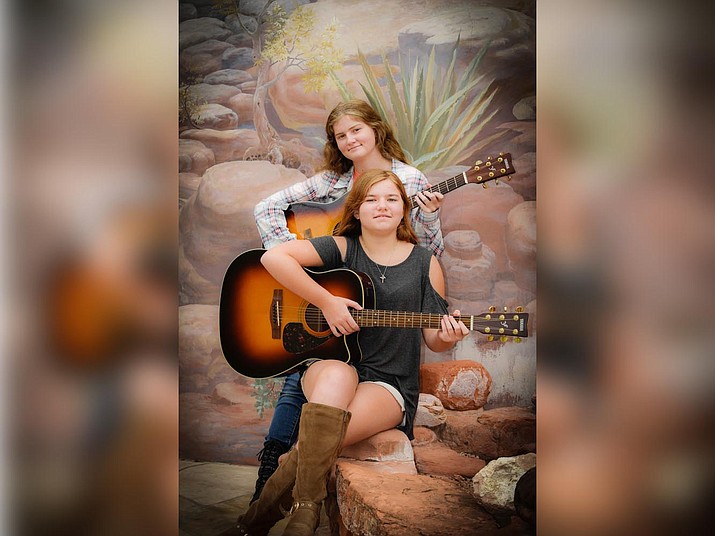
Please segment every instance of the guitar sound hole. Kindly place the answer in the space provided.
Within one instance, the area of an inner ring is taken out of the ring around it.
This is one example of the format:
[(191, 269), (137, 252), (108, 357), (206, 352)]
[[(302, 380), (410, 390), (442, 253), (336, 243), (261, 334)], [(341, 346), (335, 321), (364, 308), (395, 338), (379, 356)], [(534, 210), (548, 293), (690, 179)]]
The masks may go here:
[(308, 328), (313, 331), (319, 333), (329, 330), (329, 327), (322, 314), (319, 308), (311, 304), (307, 306), (305, 313), (305, 323)]

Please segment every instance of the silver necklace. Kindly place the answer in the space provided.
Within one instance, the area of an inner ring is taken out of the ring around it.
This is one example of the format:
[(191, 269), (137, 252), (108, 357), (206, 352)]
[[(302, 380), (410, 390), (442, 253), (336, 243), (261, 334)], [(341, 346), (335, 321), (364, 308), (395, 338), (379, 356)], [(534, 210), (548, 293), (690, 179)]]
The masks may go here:
[[(371, 258), (361, 239), (360, 241), (362, 248), (366, 255), (375, 265), (377, 269), (380, 274), (380, 281), (384, 284), (386, 277), (386, 272), (388, 268), (389, 264), (384, 266), (384, 270), (381, 270), (379, 265)], [(388, 260), (388, 263), (391, 262), (394, 255), (395, 250), (393, 249)]]
[(385, 276), (388, 267), (386, 264), (384, 268), (384, 271), (380, 270), (380, 266), (376, 263), (373, 260), (373, 262), (377, 268), (381, 275), (380, 276), (381, 283), (385, 283), (384, 282), (386, 278), (386, 274)]

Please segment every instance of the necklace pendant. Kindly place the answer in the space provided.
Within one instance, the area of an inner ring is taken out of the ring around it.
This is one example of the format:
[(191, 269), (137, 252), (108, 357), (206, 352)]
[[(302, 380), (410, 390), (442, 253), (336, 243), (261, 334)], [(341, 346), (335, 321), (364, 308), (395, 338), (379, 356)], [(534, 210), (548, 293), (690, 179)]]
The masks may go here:
[(381, 279), (381, 283), (385, 283), (383, 282), (385, 281), (386, 277), (385, 275), (381, 275), (380, 278)]

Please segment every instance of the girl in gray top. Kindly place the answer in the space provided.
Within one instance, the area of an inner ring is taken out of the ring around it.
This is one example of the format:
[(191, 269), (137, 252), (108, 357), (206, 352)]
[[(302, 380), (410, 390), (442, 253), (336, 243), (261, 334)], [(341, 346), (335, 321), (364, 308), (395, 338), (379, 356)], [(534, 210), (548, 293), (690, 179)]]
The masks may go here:
[(375, 287), (376, 309), (443, 314), (440, 329), (404, 329), (388, 327), (364, 327), (359, 338), (363, 358), (355, 365), (328, 359), (313, 362), (303, 374), (302, 384), (308, 403), (303, 406), (297, 446), (290, 452), (266, 484), (260, 497), (239, 520), (233, 534), (264, 533), (281, 518), (281, 509), (292, 510), (285, 535), (313, 534), (318, 525), (321, 504), (326, 495), (326, 478), (342, 447), (355, 443), (382, 431), (398, 427), (411, 437), (419, 390), (419, 363), (421, 338), (435, 352), (447, 351), (470, 332), (464, 324), (446, 313), (444, 275), (435, 257), (419, 246), (409, 218), (409, 199), (399, 178), (391, 171), (369, 170), (355, 184), (347, 199), (337, 236), (286, 242), (265, 252), (260, 260), (274, 278), (286, 288), (320, 309), (333, 334), (338, 337), (348, 335), (360, 329), (350, 310), (362, 310), (362, 305), (348, 298), (334, 295), (312, 278), (303, 268), (321, 266), (328, 268), (346, 267), (370, 275)]

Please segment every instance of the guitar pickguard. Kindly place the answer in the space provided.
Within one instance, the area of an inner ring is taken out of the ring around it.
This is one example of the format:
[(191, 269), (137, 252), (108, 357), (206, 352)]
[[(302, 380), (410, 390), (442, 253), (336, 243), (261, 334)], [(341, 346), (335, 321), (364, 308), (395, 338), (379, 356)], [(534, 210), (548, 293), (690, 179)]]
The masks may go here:
[(330, 339), (332, 335), (325, 337), (317, 337), (307, 333), (302, 324), (294, 322), (286, 325), (283, 331), (282, 342), (283, 340), (283, 347), (288, 353), (299, 354), (313, 350), (321, 345)]

